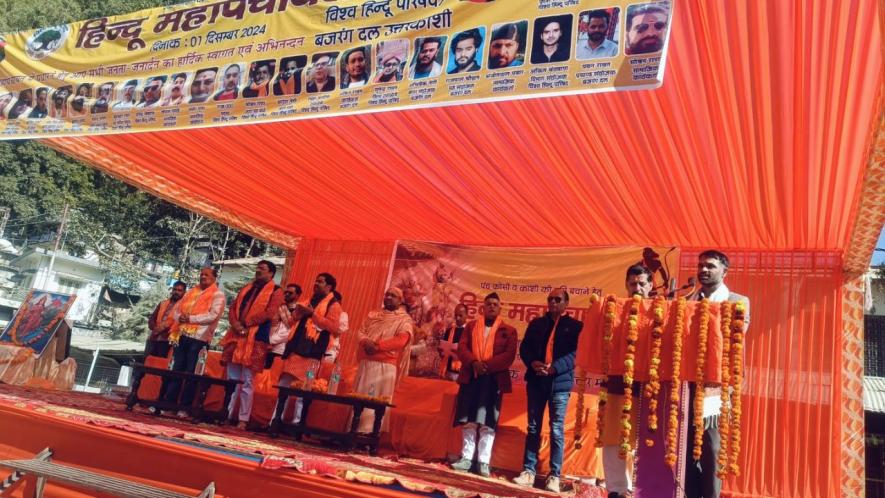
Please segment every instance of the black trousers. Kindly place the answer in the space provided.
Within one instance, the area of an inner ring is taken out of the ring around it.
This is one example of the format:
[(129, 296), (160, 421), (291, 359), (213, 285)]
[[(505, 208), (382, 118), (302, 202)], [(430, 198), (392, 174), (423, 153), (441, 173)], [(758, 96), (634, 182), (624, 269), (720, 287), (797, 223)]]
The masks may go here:
[[(182, 335), (174, 351), (174, 360), (173, 371), (194, 373), (197, 365), (199, 353), (203, 348), (207, 346), (207, 342), (194, 339), (190, 337)], [(190, 406), (193, 402), (195, 396), (196, 386), (195, 382), (184, 382), (180, 379), (170, 379), (168, 383), (168, 388), (165, 393), (165, 400), (169, 402), (176, 402), (182, 389), (182, 384), (185, 384), (181, 398), (180, 404), (186, 406)]]
[[(693, 459), (692, 452), (695, 431), (693, 423), (693, 403), (691, 403), (690, 415), (687, 420), (688, 425), (686, 451), (686, 463), (685, 494), (686, 498), (719, 498), (722, 484), (721, 479), (717, 476), (718, 466), (718, 456), (721, 444), (719, 428), (719, 415), (704, 417), (704, 429), (701, 458), (696, 463)], [(694, 399), (695, 386), (692, 384), (689, 391), (692, 399)]]

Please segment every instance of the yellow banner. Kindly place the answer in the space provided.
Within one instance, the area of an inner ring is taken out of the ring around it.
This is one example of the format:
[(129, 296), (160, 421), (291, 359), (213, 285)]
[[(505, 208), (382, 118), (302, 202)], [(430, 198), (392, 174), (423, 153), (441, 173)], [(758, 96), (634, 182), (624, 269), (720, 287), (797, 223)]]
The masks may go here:
[(657, 87), (662, 83), (672, 6), (670, 0), (640, 3), (624, 0), (207, 0), (1, 36), (0, 40), (0, 139), (118, 133), (227, 125), (565, 94)]
[[(516, 328), (521, 339), (529, 322), (547, 312), (546, 297), (553, 288), (566, 288), (570, 296), (567, 314), (582, 321), (592, 293), (613, 294), (626, 297), (626, 270), (634, 264), (643, 264), (652, 272), (655, 292), (665, 294), (670, 280), (677, 277), (679, 250), (675, 248), (627, 247), (593, 248), (549, 248), (527, 249), (454, 246), (422, 242), (399, 241), (390, 282), (404, 291), (405, 301), (417, 326), (410, 367), (410, 375), (425, 377), (445, 377), (441, 342), (452, 325), (455, 305), (462, 304), (467, 307), (468, 320), (482, 319), (482, 306), (485, 296), (492, 292), (499, 294), (502, 305), (501, 316), (506, 323)], [(522, 382), (525, 369), (518, 357), (511, 367), (511, 376), (515, 382)], [(599, 379), (589, 379), (589, 389), (595, 388)]]

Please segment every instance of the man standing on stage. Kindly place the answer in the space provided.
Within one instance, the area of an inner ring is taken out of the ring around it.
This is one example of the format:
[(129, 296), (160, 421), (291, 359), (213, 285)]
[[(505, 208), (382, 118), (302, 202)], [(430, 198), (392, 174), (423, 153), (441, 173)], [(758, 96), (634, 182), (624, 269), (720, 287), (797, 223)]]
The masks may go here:
[[(250, 417), (254, 391), (253, 381), (254, 375), (264, 369), (266, 356), (270, 348), (270, 333), (278, 317), (279, 308), (284, 302), (283, 292), (273, 281), (276, 270), (275, 264), (269, 261), (263, 260), (258, 263), (255, 274), (255, 278), (240, 290), (229, 311), (230, 328), (221, 342), (223, 348), (221, 362), (227, 369), (227, 379), (243, 380), (232, 395), (228, 409), (232, 421), (238, 421), (237, 427), (244, 430)], [(239, 410), (237, 416), (232, 413), (239, 400)]]
[[(463, 334), (467, 320), (467, 307), (463, 304), (457, 304), (454, 310), (454, 322), (448, 330), (444, 331), (440, 339), (449, 342), (455, 347), (459, 347)], [(458, 358), (457, 350), (453, 351), (449, 355), (441, 348), (439, 348), (439, 353), (441, 357), (440, 373), (440, 377), (452, 380), (457, 380), (461, 367), (461, 363)]]
[[(283, 353), (284, 365), (278, 384), (289, 387), (294, 380), (306, 380), (309, 369), (318, 369), (332, 339), (338, 337), (342, 308), (336, 297), (337, 281), (333, 275), (324, 272), (317, 275), (314, 286), (314, 291), (310, 299), (297, 303), (292, 314), (295, 325), (289, 329), (289, 335)], [(296, 401), (295, 422), (300, 420), (302, 402), (300, 398)]]
[[(602, 435), (603, 446), (602, 450), (605, 485), (608, 492), (608, 498), (623, 498), (630, 495), (632, 487), (632, 469), (628, 465), (628, 461), (619, 456), (620, 440), (620, 432), (614, 428), (620, 427), (620, 418), (625, 396), (625, 389), (623, 376), (609, 376), (606, 386), (609, 400), (606, 404), (605, 423), (606, 430)], [(653, 286), (651, 273), (649, 269), (639, 263), (629, 267), (626, 272), (625, 285), (628, 298), (638, 294), (644, 299), (648, 299)], [(633, 396), (637, 398), (641, 392), (639, 382), (634, 382), (632, 388)], [(631, 437), (634, 441), (637, 425), (634, 420)]]
[(169, 299), (163, 301), (158, 304), (149, 318), (148, 323), (149, 335), (147, 341), (145, 352), (145, 357), (150, 356), (167, 357), (169, 349), (169, 335), (175, 324), (173, 316), (173, 309), (176, 303), (184, 296), (186, 289), (186, 284), (181, 281), (176, 281), (172, 287)]
[[(721, 480), (717, 475), (717, 459), (720, 448), (719, 417), (721, 406), (721, 387), (708, 385), (704, 389), (703, 421), (704, 429), (701, 459), (694, 462), (692, 452), (695, 430), (691, 421), (694, 420), (693, 403), (689, 403), (688, 430), (686, 449), (686, 475), (685, 489), (687, 498), (719, 498), (721, 489)], [(729, 258), (723, 253), (716, 250), (707, 250), (698, 255), (697, 277), (700, 287), (691, 298), (700, 301), (706, 298), (710, 303), (733, 302), (743, 302), (745, 306), (745, 331), (750, 321), (750, 303), (747, 297), (730, 291), (724, 282), (729, 266)], [(694, 399), (696, 385), (690, 384), (690, 399)]]
[[(403, 307), (403, 291), (396, 287), (390, 287), (384, 294), (382, 311), (371, 311), (358, 332), (359, 347), (358, 352), (359, 365), (354, 383), (354, 392), (381, 398), (392, 399), (398, 379), (408, 371), (409, 346), (414, 333), (414, 324), (410, 316)], [(363, 411), (357, 432), (371, 434), (375, 420), (374, 412)], [(386, 431), (389, 424), (389, 417), (385, 417), (381, 426), (381, 431)]]
[(528, 424), (522, 473), (513, 481), (519, 485), (532, 486), (535, 479), (544, 409), (549, 404), (550, 428), (550, 472), (545, 485), (545, 490), (560, 493), (560, 478), (564, 447), (564, 425), (567, 405), (574, 380), (575, 359), (579, 336), (584, 324), (566, 314), (570, 296), (564, 288), (555, 288), (548, 295), (548, 312), (545, 316), (536, 318), (529, 323), (520, 347), (520, 356), (526, 367), (527, 413)]
[[(211, 342), (218, 323), (223, 313), (226, 300), (225, 296), (216, 283), (217, 271), (213, 267), (201, 268), (198, 286), (192, 287), (176, 304), (173, 310), (173, 318), (177, 323), (170, 333), (170, 342), (176, 344), (173, 361), (173, 371), (194, 373), (196, 368), (200, 351), (207, 347)], [(171, 379), (168, 384), (165, 400), (174, 403), (178, 398), (182, 383), (182, 379)], [(190, 407), (195, 396), (196, 384), (186, 381), (180, 402), (181, 406)], [(181, 418), (188, 416), (187, 411), (181, 409), (177, 414)]]
[(511, 392), (511, 383), (509, 368), (515, 358), (517, 346), (517, 333), (514, 328), (504, 323), (500, 316), (501, 304), (498, 294), (493, 292), (485, 297), (483, 307), (484, 317), (468, 324), (459, 344), (458, 355), (462, 365), (458, 378), (459, 388), (454, 424), (463, 426), (461, 459), (452, 465), (453, 470), (466, 472), (471, 469), (476, 450), (480, 476), (490, 476), (489, 466), (496, 429), (501, 410), (503, 394)]

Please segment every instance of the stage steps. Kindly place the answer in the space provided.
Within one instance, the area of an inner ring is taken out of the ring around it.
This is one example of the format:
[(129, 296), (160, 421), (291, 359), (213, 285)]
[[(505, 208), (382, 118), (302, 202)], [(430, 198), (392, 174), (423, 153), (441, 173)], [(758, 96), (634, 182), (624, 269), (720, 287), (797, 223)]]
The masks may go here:
[(96, 473), (73, 467), (51, 462), (52, 451), (47, 447), (32, 459), (26, 460), (0, 460), (0, 466), (14, 470), (13, 474), (3, 481), (0, 494), (2, 494), (16, 484), (24, 475), (29, 474), (37, 477), (36, 498), (42, 498), (46, 481), (50, 480), (70, 485), (80, 489), (96, 491), (121, 497), (134, 498), (195, 498), (213, 498), (215, 494), (214, 483), (210, 483), (199, 495), (190, 495), (170, 491), (140, 483)]

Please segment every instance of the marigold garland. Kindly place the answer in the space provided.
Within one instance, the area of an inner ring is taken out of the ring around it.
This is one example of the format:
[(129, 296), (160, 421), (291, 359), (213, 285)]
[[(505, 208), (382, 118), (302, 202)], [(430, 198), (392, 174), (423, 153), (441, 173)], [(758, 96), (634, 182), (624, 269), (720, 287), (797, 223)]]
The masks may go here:
[(639, 317), (640, 306), (642, 299), (640, 295), (634, 295), (631, 300), (628, 321), (628, 328), (626, 338), (626, 351), (624, 361), (624, 400), (620, 416), (621, 428), (621, 441), (619, 451), (619, 457), (625, 459), (632, 450), (633, 446), (630, 436), (632, 427), (633, 396), (632, 387), (634, 378), (636, 343), (638, 339)]
[(719, 428), (721, 439), (720, 449), (717, 457), (718, 469), (717, 474), (722, 480), (728, 475), (729, 463), (729, 438), (731, 427), (730, 380), (731, 376), (730, 367), (731, 334), (732, 308), (732, 303), (726, 301), (720, 304), (720, 320), (723, 337), (722, 346), (721, 381), (721, 392), (720, 396), (721, 402)]
[(702, 454), (703, 435), (704, 431), (703, 412), (705, 393), (705, 363), (707, 351), (707, 340), (710, 317), (709, 312), (710, 304), (709, 300), (705, 298), (700, 302), (700, 316), (698, 337), (696, 366), (697, 366), (695, 379), (696, 385), (694, 400), (693, 399), (694, 407), (693, 419), (694, 429), (694, 441), (692, 454), (694, 461), (699, 461)]
[(677, 453), (677, 444), (679, 425), (680, 395), (681, 387), (681, 371), (682, 343), (685, 324), (684, 316), (687, 300), (683, 297), (679, 297), (676, 302), (677, 306), (673, 337), (672, 376), (669, 402), (670, 400), (666, 441), (666, 450), (665, 461), (670, 468), (674, 469), (678, 460)]
[(603, 447), (602, 434), (604, 433), (605, 419), (605, 412), (607, 400), (607, 385), (611, 359), (613, 331), (613, 327), (616, 314), (616, 298), (612, 295), (608, 295), (605, 301), (602, 358), (602, 373), (604, 382), (600, 390), (599, 395), (597, 419), (597, 432), (596, 447)]
[[(663, 340), (664, 308), (664, 300), (663, 296), (658, 296), (654, 299), (653, 306), (654, 316), (653, 321), (651, 349), (650, 354), (649, 379), (645, 386), (644, 394), (648, 402), (649, 415), (648, 418), (648, 428), (649, 432), (654, 433), (658, 431), (658, 418), (657, 414), (658, 398), (661, 386), (660, 381), (661, 349)], [(649, 438), (645, 442), (648, 447), (654, 446), (654, 440)]]
[(730, 395), (732, 423), (730, 429), (730, 439), (729, 474), (739, 476), (740, 470), (738, 463), (738, 458), (740, 453), (741, 429), (740, 421), (741, 417), (741, 394), (743, 378), (743, 345), (746, 308), (744, 302), (737, 302), (734, 309), (734, 318), (732, 322), (731, 347), (731, 366), (732, 372), (731, 381), (732, 387)]

